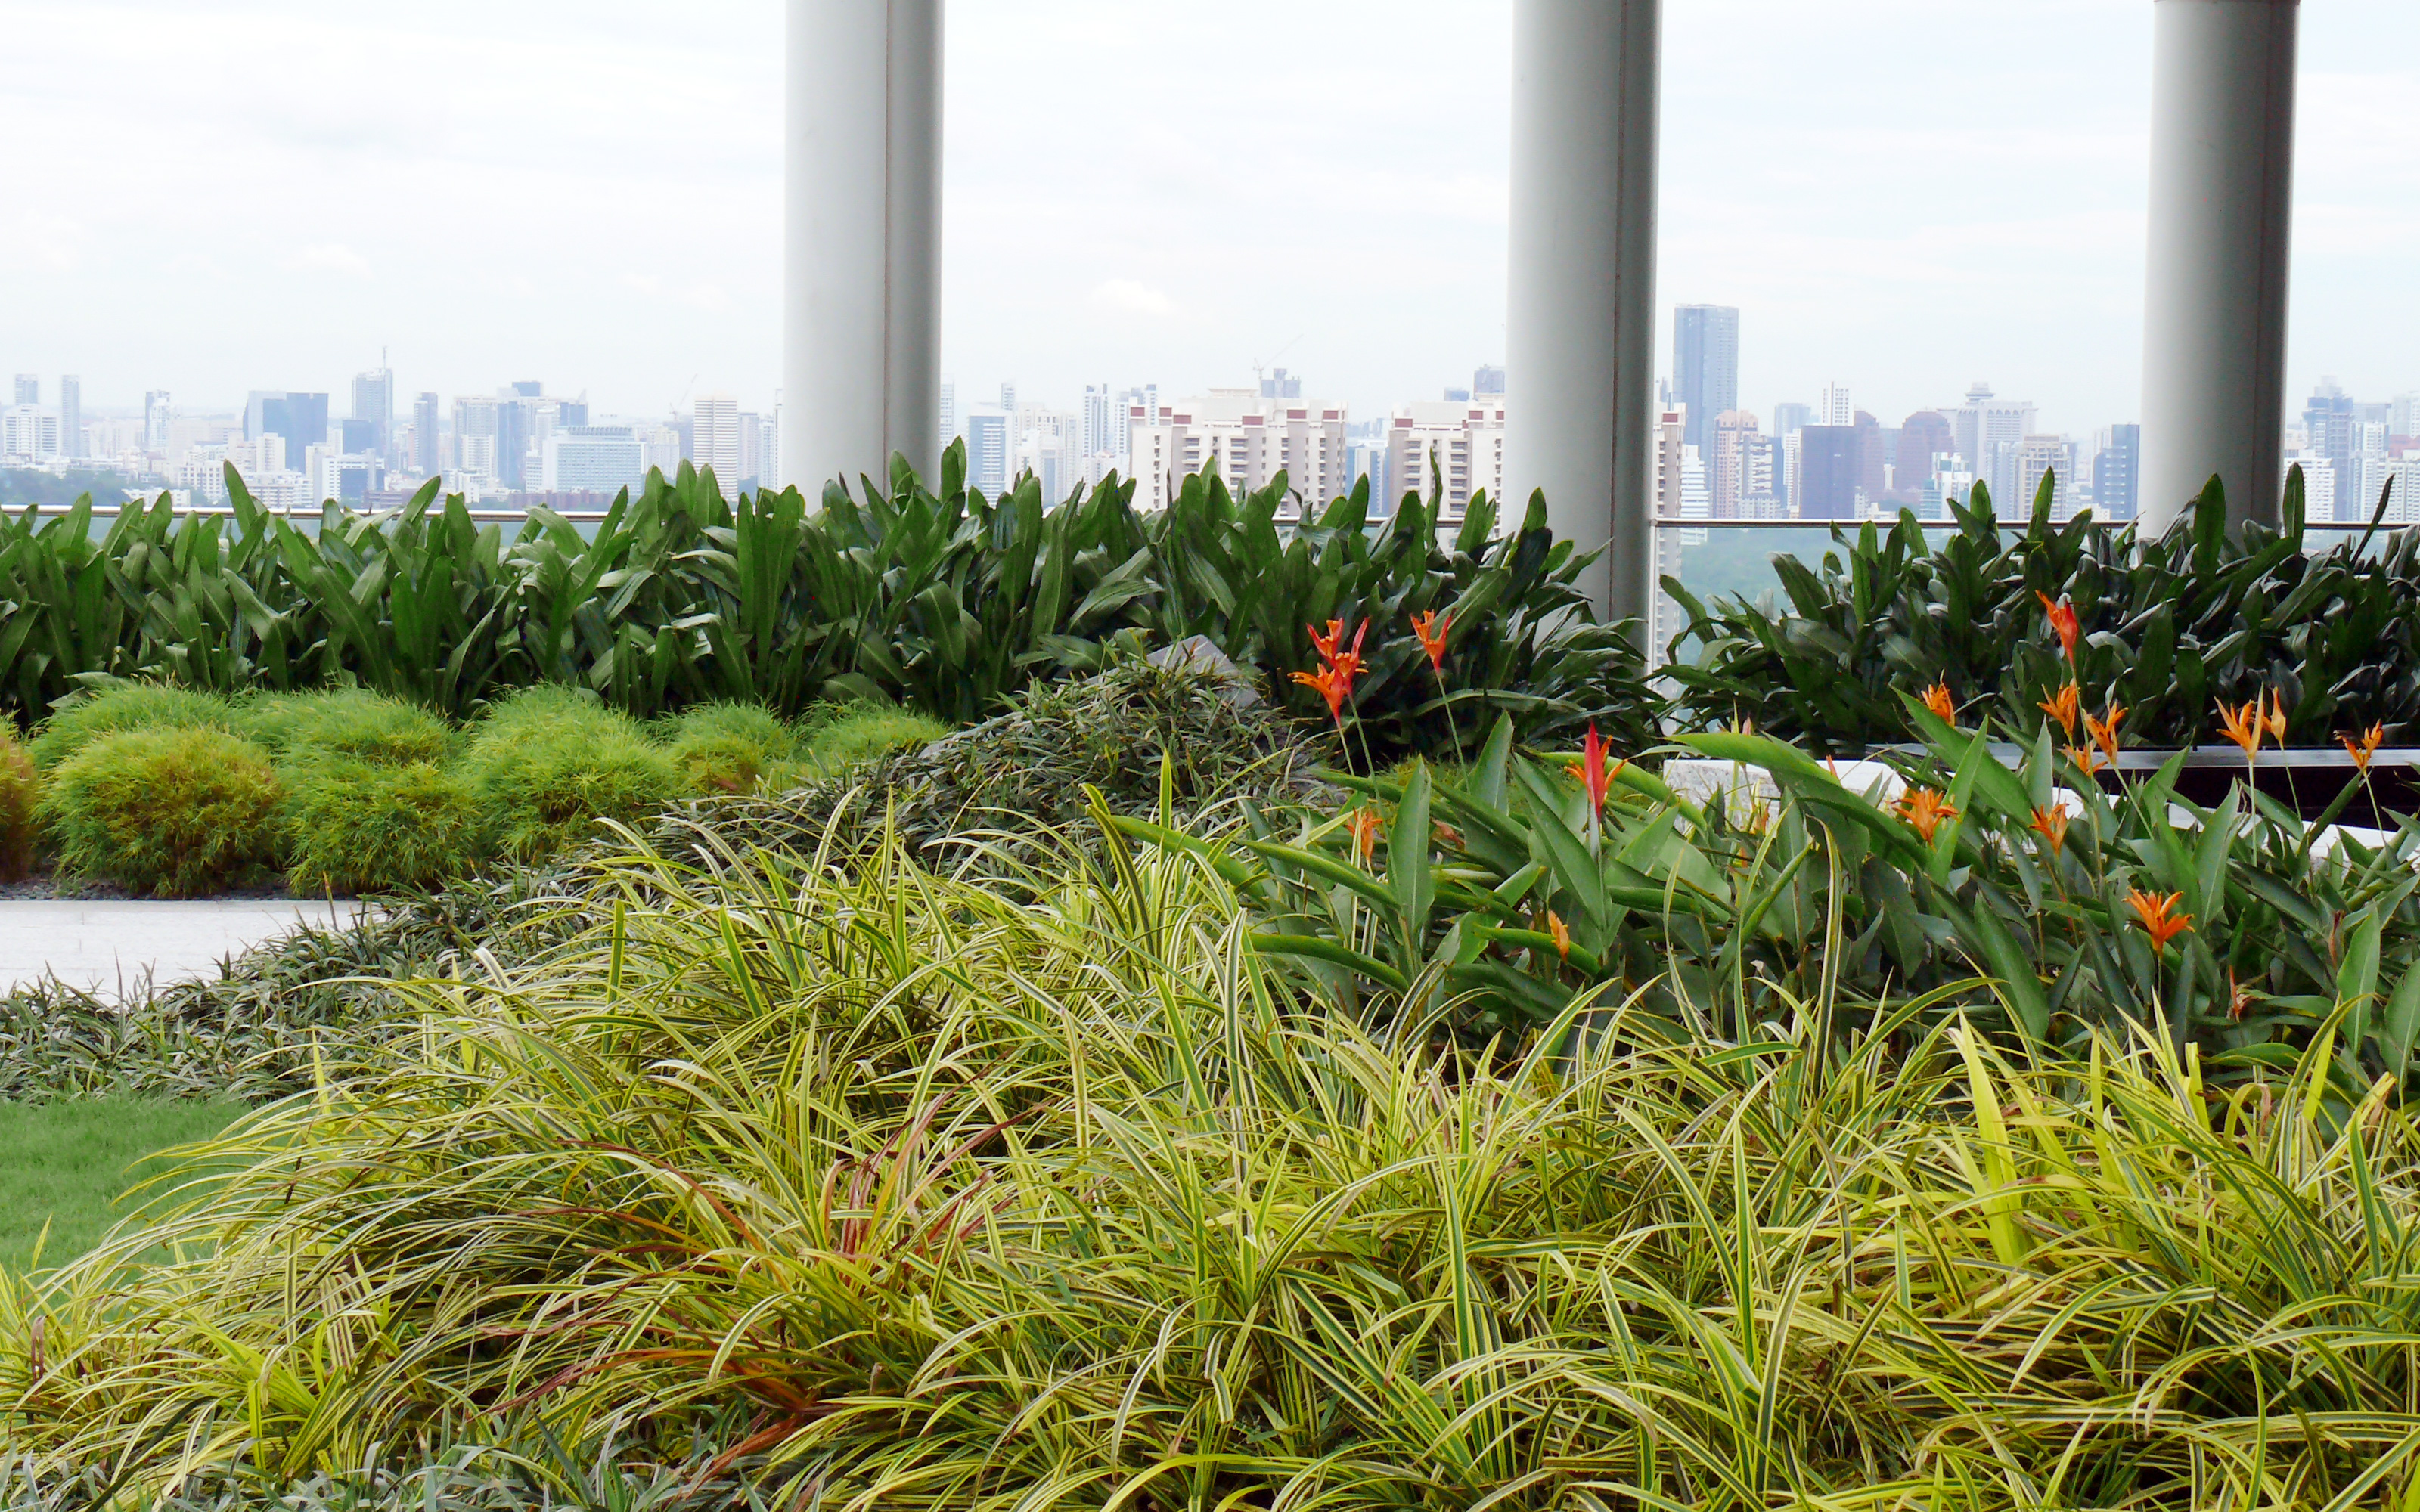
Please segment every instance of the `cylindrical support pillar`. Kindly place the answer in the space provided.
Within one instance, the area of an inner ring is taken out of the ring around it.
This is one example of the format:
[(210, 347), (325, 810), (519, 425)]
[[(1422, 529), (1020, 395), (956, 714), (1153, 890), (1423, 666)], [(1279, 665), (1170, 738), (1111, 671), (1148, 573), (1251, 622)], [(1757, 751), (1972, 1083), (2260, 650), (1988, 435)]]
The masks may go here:
[(1661, 0), (1517, 0), (1514, 8), (1505, 505), (1516, 520), (1532, 489), (1544, 489), (1554, 532), (1587, 550), (1608, 546), (1588, 586), (1604, 611), (1647, 625), (1654, 558), (1652, 437)]
[(2224, 485), (2231, 522), (2276, 518), (2280, 493), (2298, 0), (2155, 0), (2140, 508), (2147, 532), (2162, 532), (2216, 474)]
[(791, 0), (788, 6), (785, 300), (782, 452), (783, 475), (813, 499), (827, 480), (887, 479), (890, 457), (900, 453), (929, 477), (938, 461), (943, 8), (941, 0)]

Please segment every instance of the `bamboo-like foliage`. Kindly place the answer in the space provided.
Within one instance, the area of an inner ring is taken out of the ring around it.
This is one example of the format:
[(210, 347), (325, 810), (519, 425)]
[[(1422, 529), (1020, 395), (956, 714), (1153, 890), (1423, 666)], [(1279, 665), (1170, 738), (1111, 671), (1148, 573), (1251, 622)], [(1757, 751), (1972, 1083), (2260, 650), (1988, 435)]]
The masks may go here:
[[(264, 1488), (510, 1417), (574, 1444), (616, 1436), (684, 1463), (702, 1446), (794, 1504), (849, 1509), (1105, 1507), (2344, 1507), (2401, 1504), (2414, 1490), (2413, 1263), (2420, 1131), (2380, 1092), (2332, 1117), (2315, 1065), (2222, 1094), (2159, 1039), (2098, 1038), (2074, 1060), (2013, 1061), (1957, 1020), (1906, 1037), (1926, 1005), (1894, 1003), (1868, 1033), (1821, 1038), (1823, 1000), (1733, 1043), (1671, 1042), (1620, 1000), (1578, 1004), (1542, 1034), (1474, 1056), (1332, 1015), (1271, 972), (1226, 881), (1189, 856), (1111, 841), (1035, 905), (916, 870), (894, 849), (856, 872), (758, 853), (685, 868), (636, 852), (580, 906), (570, 943), (531, 962), (409, 987), (425, 1017), (374, 1072), (264, 1108), (201, 1158), (249, 1164), (227, 1186), (185, 1194), (179, 1216), (0, 1298), (0, 1420), (36, 1477), (85, 1474), (132, 1499), (208, 1467), (238, 1465)], [(167, 1238), (183, 1259), (129, 1275), (127, 1256)]]
[[(316, 518), (291, 519), (260, 508), (230, 469), (231, 517), (176, 517), (167, 499), (130, 509), (96, 542), (87, 503), (61, 517), (0, 519), (0, 702), (30, 720), (93, 676), (144, 676), (226, 691), (357, 684), (465, 717), (511, 688), (545, 682), (582, 685), (641, 717), (716, 699), (758, 702), (792, 715), (821, 700), (890, 699), (960, 724), (999, 712), (1007, 697), (1036, 682), (1100, 669), (1115, 651), (1204, 635), (1301, 712), (1326, 712), (1284, 675), (1310, 663), (1307, 626), (1339, 618), (1375, 628), (1356, 716), (1376, 749), (1443, 748), (1507, 711), (1532, 735), (1593, 720), (1648, 738), (1653, 704), (1626, 626), (1601, 625), (1575, 582), (1588, 560), (1547, 532), (1542, 501), (1507, 534), (1482, 495), (1448, 548), (1439, 500), (1408, 499), (1389, 521), (1373, 521), (1366, 486), (1295, 526), (1285, 478), (1238, 500), (1216, 475), (1189, 477), (1168, 511), (1140, 515), (1118, 479), (1050, 506), (1030, 475), (995, 499), (966, 484), (963, 448), (952, 448), (935, 492), (901, 461), (885, 484), (829, 485), (814, 507), (795, 489), (724, 499), (711, 471), (659, 474), (585, 530), (542, 507), (509, 535), (429, 483), (401, 509), (364, 515), (330, 502)], [(1454, 615), (1450, 700), (1431, 681), (1408, 617), (1432, 609)]]

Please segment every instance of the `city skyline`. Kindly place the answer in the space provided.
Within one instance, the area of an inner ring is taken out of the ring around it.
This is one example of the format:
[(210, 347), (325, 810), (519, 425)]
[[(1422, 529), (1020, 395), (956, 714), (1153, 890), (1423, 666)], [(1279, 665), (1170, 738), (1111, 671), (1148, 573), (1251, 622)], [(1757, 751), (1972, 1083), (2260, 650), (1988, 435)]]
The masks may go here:
[[(413, 389), (480, 393), (506, 369), (580, 374), (600, 409), (660, 415), (708, 391), (770, 403), (778, 365), (779, 8), (706, 2), (667, 33), (659, 6), (540, 3), (501, 13), (438, 0), (406, 17), (352, 18), (266, 0), (236, 25), (173, 7), (21, 2), (0, 73), (0, 126), (45, 145), (0, 214), (0, 276), (21, 296), (0, 367), (85, 376), (86, 410), (131, 407), (154, 387), (230, 408), (256, 379), (334, 393), (382, 343)], [(951, 9), (943, 364), (969, 380), (996, 373), (1070, 398), (1100, 373), (1155, 374), (1170, 392), (1202, 390), (1265, 362), (1304, 368), (1364, 414), (1455, 382), (1474, 363), (1501, 361), (1508, 2), (1286, 8), (1245, 0), (1217, 18), (1123, 15), (1056, 0), (962, 0)], [(1660, 326), (1677, 303), (1717, 301), (1745, 311), (1739, 401), (1762, 412), (1840, 378), (1885, 414), (1944, 402), (1978, 376), (2038, 399), (2048, 425), (2078, 432), (2136, 409), (2149, 8), (2127, 0), (2065, 0), (1951, 17), (1891, 0), (1843, 16), (1759, 0), (1702, 0), (1668, 9)], [(2305, 16), (2289, 390), (2306, 393), (2325, 371), (2359, 393), (2400, 391), (2399, 352), (2420, 322), (2420, 176), (2393, 103), (2420, 75), (2420, 13), (2372, 0), (2345, 0)], [(177, 80), (265, 67), (246, 39), (272, 24), (282, 39), (272, 85), (196, 97)], [(244, 193), (250, 181), (311, 184), (309, 214)]]

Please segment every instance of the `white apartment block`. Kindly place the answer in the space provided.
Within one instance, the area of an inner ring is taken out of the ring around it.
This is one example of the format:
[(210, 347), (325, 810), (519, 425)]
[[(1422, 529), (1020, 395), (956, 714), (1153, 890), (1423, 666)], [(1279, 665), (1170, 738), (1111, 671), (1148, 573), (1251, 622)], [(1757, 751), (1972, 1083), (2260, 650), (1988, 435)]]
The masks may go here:
[(1281, 471), (1286, 475), (1289, 493), (1299, 496), (1312, 511), (1350, 489), (1345, 407), (1316, 400), (1263, 397), (1246, 389), (1214, 389), (1206, 395), (1164, 406), (1155, 425), (1148, 401), (1129, 402), (1127, 449), (1137, 484), (1136, 506), (1146, 509), (1166, 509), (1182, 478), (1214, 467), (1238, 495), (1267, 486)]
[(2074, 482), (2077, 470), (2074, 447), (2061, 436), (2038, 434), (2024, 436), (2015, 449), (2015, 486), (2012, 498), (1994, 499), (1995, 511), (2005, 517), (2018, 517), (2028, 515), (2045, 475), (2053, 477), (2052, 519), (2064, 521), (2074, 513), (2076, 496)]
[(60, 417), (55, 411), (33, 403), (18, 403), (0, 410), (0, 455), (12, 459), (39, 461), (61, 455), (63, 449)]
[(630, 426), (564, 426), (555, 428), (544, 442), (541, 469), (542, 489), (551, 492), (585, 491), (611, 494), (626, 487), (635, 492), (644, 486), (648, 465), (647, 447)]
[(1654, 514), (1659, 520), (1682, 518), (1684, 480), (1686, 405), (1676, 402), (1660, 409), (1653, 435), (1654, 450)]
[(740, 416), (736, 398), (726, 393), (699, 396), (694, 407), (691, 455), (700, 471), (712, 468), (721, 486), (728, 490), (743, 478)]
[(1506, 402), (1499, 394), (1481, 399), (1416, 403), (1394, 409), (1386, 432), (1389, 491), (1398, 497), (1414, 493), (1425, 500), (1434, 490), (1441, 495), (1445, 520), (1461, 520), (1473, 495), (1482, 490), (1499, 504), (1499, 518), (1510, 512), (1517, 522), (1518, 509), (1503, 503), (1503, 451)]

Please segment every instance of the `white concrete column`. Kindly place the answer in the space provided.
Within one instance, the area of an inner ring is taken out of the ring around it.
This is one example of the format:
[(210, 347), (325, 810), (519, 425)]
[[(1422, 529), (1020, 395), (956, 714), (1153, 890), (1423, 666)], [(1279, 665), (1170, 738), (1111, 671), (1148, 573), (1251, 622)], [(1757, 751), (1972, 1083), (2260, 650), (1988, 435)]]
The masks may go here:
[(1587, 550), (1611, 543), (1589, 586), (1606, 612), (1647, 623), (1653, 562), (1652, 434), (1661, 0), (1517, 0), (1514, 6), (1505, 506), (1516, 522), (1532, 489), (1544, 489), (1554, 531)]
[(2149, 531), (2164, 530), (2215, 473), (2226, 487), (2231, 521), (2277, 518), (2280, 490), (2298, 0), (2155, 0), (2140, 510)]
[(813, 501), (827, 481), (867, 473), (885, 480), (892, 454), (903, 454), (930, 479), (938, 461), (943, 0), (789, 0), (787, 46), (786, 263), (782, 449), (784, 475)]

